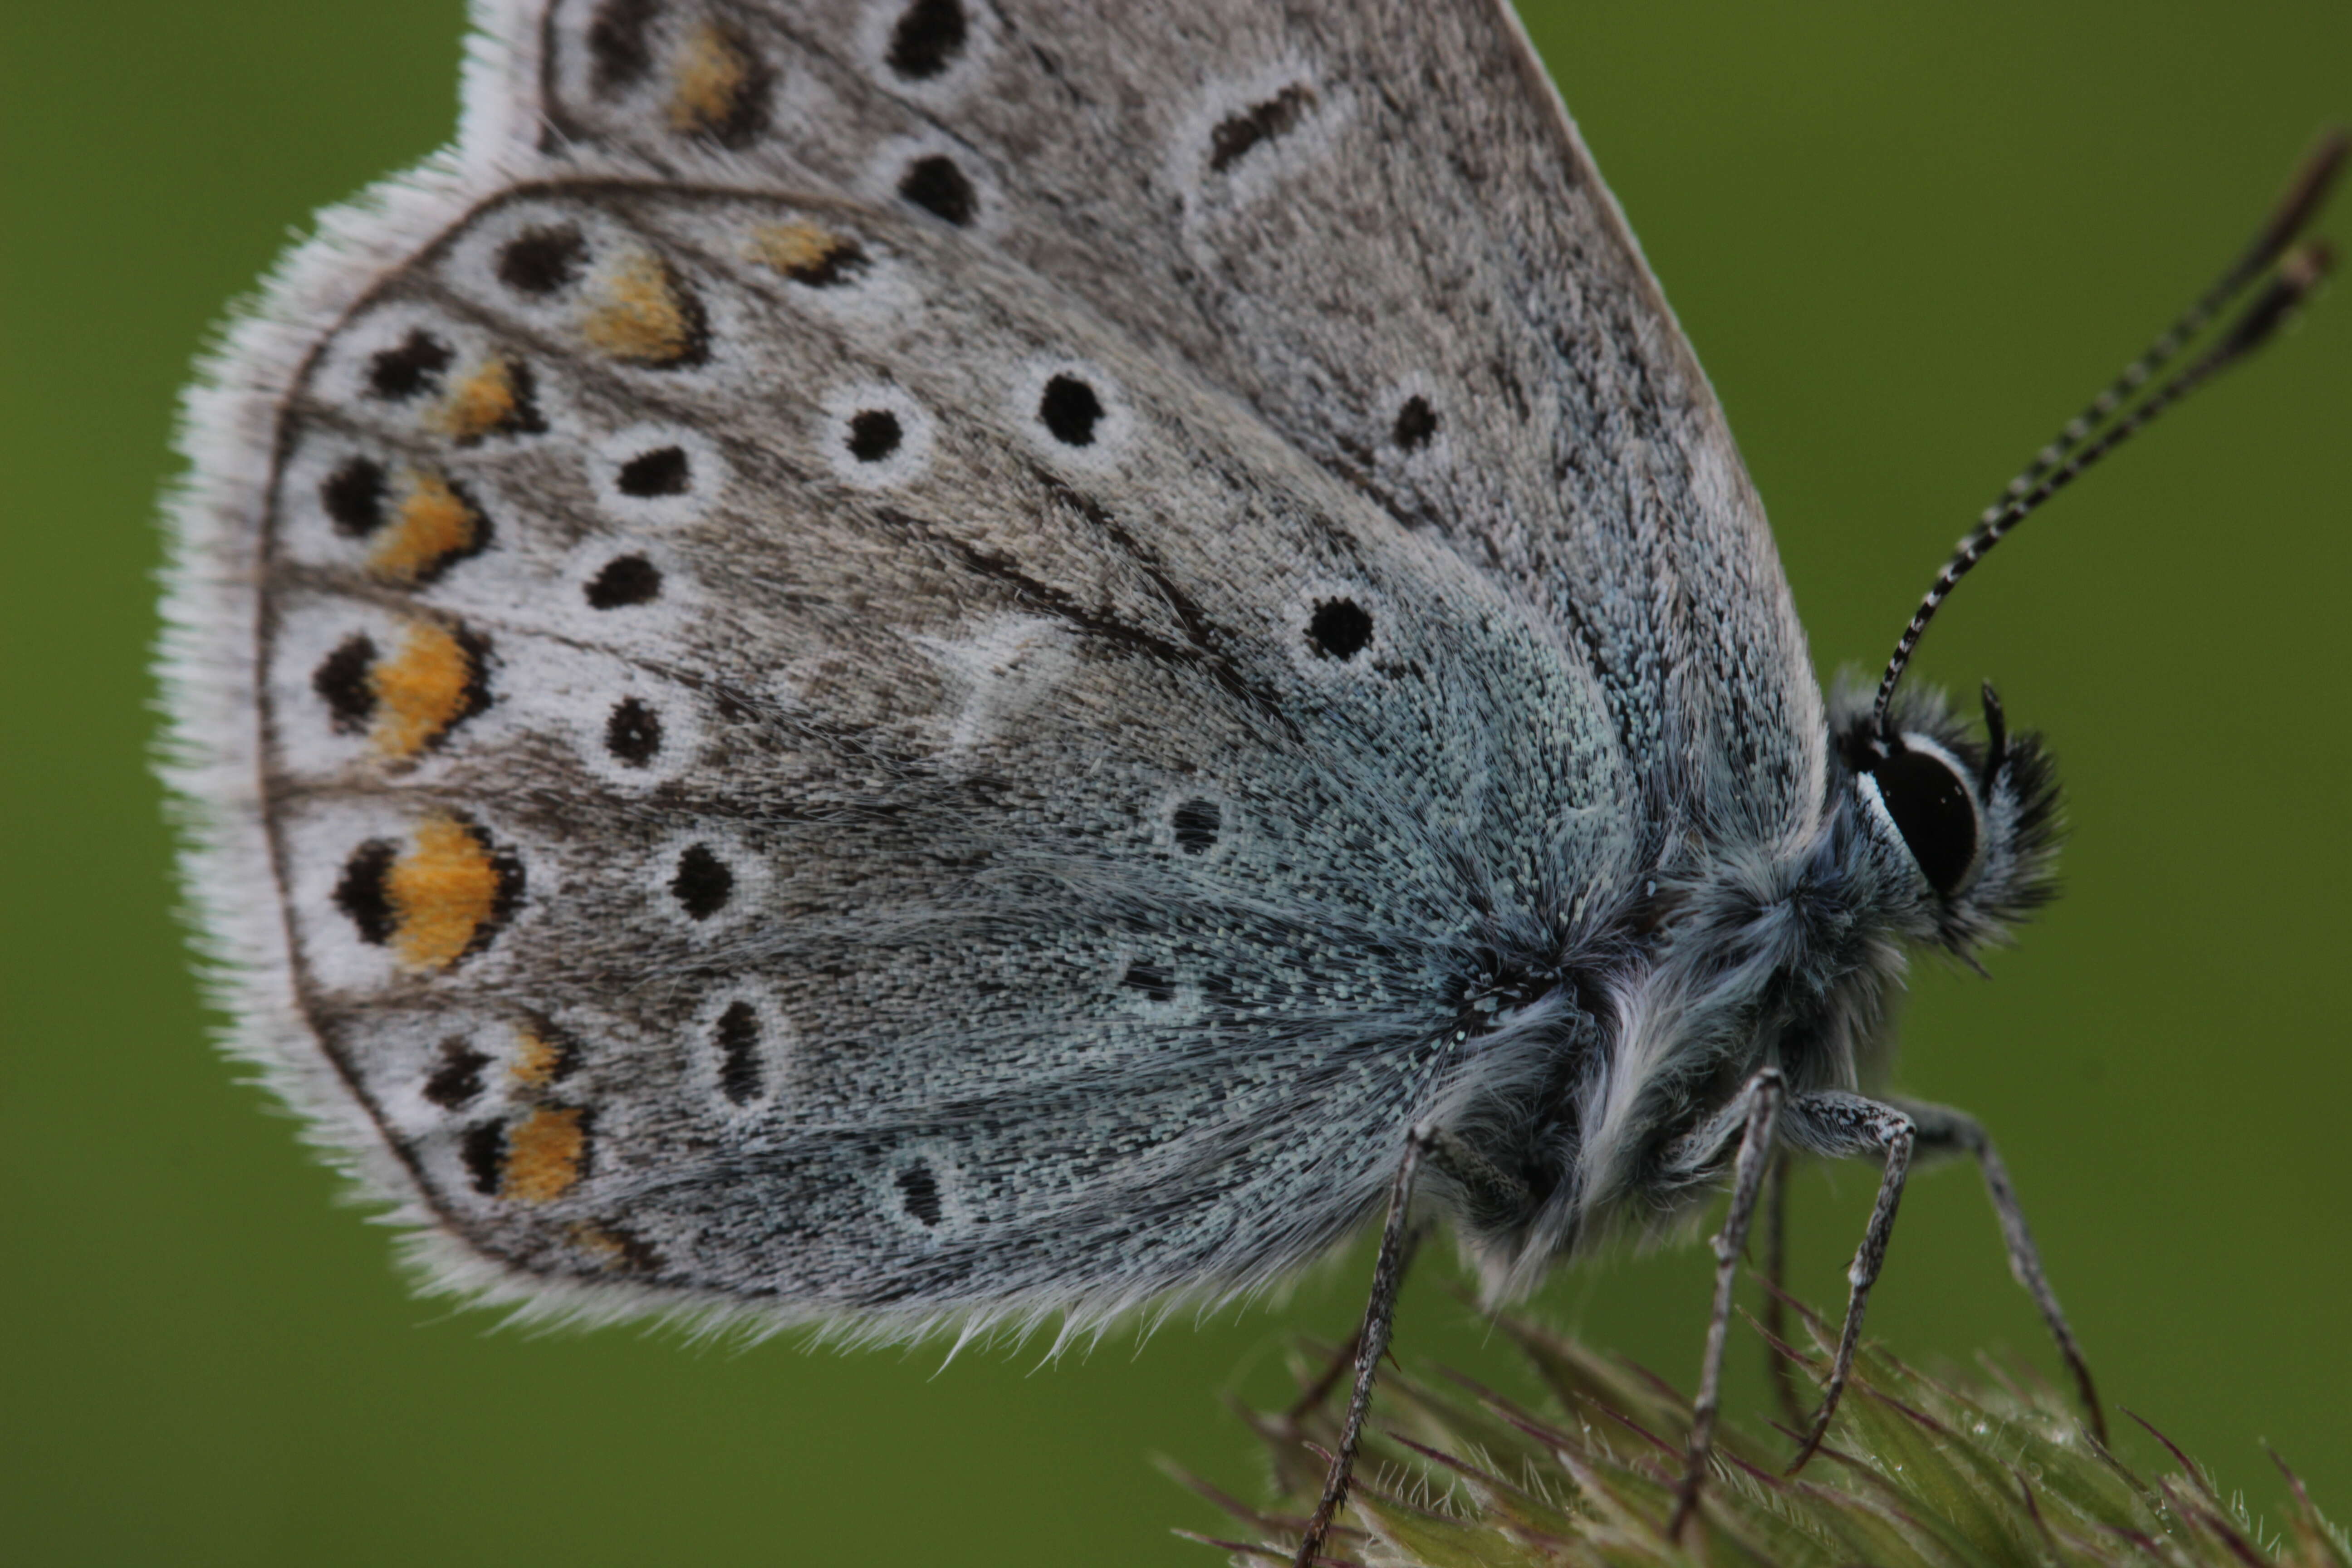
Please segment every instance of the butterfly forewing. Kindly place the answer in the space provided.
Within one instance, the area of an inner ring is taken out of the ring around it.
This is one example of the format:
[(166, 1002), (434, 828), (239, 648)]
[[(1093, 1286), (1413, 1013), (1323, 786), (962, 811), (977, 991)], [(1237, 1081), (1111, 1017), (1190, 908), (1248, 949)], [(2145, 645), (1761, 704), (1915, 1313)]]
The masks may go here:
[(1613, 205), (1506, 5), (1491, 0), (1280, 8), (1235, 0), (1164, 6), (910, 0), (790, 5), (695, 0), (568, 0), (532, 29), (550, 152), (690, 171), (718, 168), (854, 192), (966, 236), (1053, 279), (1142, 344), (1160, 347), (1253, 405), (1297, 449), (1492, 574), (1574, 637), (1607, 691), (1622, 745), (1654, 787), (1769, 837), (1806, 820), (1821, 788), (1820, 702), (1769, 533), (1713, 397)]

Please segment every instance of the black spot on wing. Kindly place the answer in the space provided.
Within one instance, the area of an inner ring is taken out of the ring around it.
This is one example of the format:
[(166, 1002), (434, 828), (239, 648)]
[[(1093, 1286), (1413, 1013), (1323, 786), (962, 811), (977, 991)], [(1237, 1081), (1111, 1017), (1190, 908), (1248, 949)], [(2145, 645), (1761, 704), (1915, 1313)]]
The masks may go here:
[(1415, 451), (1427, 447), (1438, 429), (1438, 416), (1425, 397), (1416, 395), (1405, 400), (1399, 409), (1392, 426), (1392, 437), (1396, 446), (1407, 451)]
[(668, 889), (688, 917), (698, 921), (709, 919), (723, 909), (731, 898), (734, 883), (733, 873), (707, 845), (694, 844), (682, 852)]
[(353, 734), (363, 732), (374, 718), (378, 700), (372, 677), (379, 649), (365, 634), (355, 634), (340, 644), (314, 670), (311, 682), (314, 692), (327, 704), (331, 727), (338, 733)]
[(970, 180), (950, 157), (935, 153), (917, 159), (906, 167), (897, 189), (903, 199), (955, 226), (968, 226), (977, 214), (977, 194)]
[(1349, 598), (1318, 601), (1307, 625), (1307, 640), (1317, 657), (1342, 661), (1350, 659), (1370, 643), (1372, 633), (1371, 615)]
[(719, 1053), (719, 1084), (728, 1100), (741, 1105), (760, 1097), (763, 1088), (759, 1052), (761, 1031), (758, 1012), (750, 1003), (739, 1000), (729, 1005), (716, 1023), (715, 1036)]
[(1261, 143), (1293, 130), (1316, 100), (1312, 89), (1304, 84), (1291, 84), (1271, 98), (1221, 121), (1211, 132), (1211, 171), (1223, 174)]
[(882, 461), (898, 449), (903, 440), (903, 429), (897, 415), (888, 409), (870, 409), (855, 413), (848, 422), (845, 445), (852, 457), (861, 464)]
[(496, 264), (497, 276), (508, 288), (532, 299), (545, 298), (572, 285), (583, 274), (586, 258), (586, 243), (578, 230), (569, 226), (530, 227), (500, 248)]
[(688, 493), (691, 484), (690, 462), (684, 449), (675, 445), (654, 448), (633, 457), (622, 464), (615, 478), (615, 486), (622, 494), (641, 500)]
[(500, 1188), (506, 1138), (503, 1121), (492, 1121), (476, 1125), (467, 1131), (461, 1145), (461, 1160), (468, 1173), (475, 1191), (486, 1196), (495, 1196)]
[(1097, 394), (1087, 382), (1067, 374), (1056, 374), (1048, 381), (1041, 395), (1037, 416), (1053, 437), (1063, 445), (1080, 447), (1091, 445), (1105, 411)]
[(1216, 844), (1222, 828), (1222, 809), (1216, 802), (1204, 799), (1192, 799), (1181, 803), (1173, 813), (1171, 825), (1174, 840), (1178, 847), (1185, 853), (1196, 856), (1204, 854)]
[(937, 1178), (926, 1163), (917, 1162), (901, 1170), (895, 1178), (905, 1212), (927, 1228), (936, 1228), (943, 1220), (943, 1205)]
[(371, 355), (367, 375), (369, 393), (381, 400), (403, 403), (439, 390), (455, 354), (448, 345), (423, 329), (413, 330), (399, 344)]
[(941, 75), (961, 54), (968, 41), (969, 23), (960, 0), (913, 0), (894, 26), (886, 60), (890, 68), (900, 77), (911, 80), (927, 80)]
[(1163, 967), (1136, 963), (1128, 968), (1119, 983), (1122, 987), (1138, 991), (1153, 1003), (1165, 1004), (1172, 1000), (1175, 994), (1175, 984), (1171, 973)]
[(659, 595), (662, 581), (660, 571), (643, 556), (632, 554), (609, 560), (585, 587), (585, 598), (592, 607), (602, 610), (624, 607), (650, 602)]
[(339, 466), (320, 485), (320, 501), (337, 531), (352, 538), (363, 538), (376, 531), (384, 522), (389, 478), (383, 466), (372, 458), (356, 456)]
[(452, 1038), (443, 1043), (434, 1069), (422, 1090), (426, 1100), (446, 1110), (460, 1110), (482, 1092), (482, 1069), (489, 1064), (490, 1058), (460, 1038)]
[(663, 732), (658, 714), (639, 698), (629, 697), (615, 704), (609, 712), (604, 740), (607, 752), (625, 766), (640, 768), (648, 766), (660, 751)]
[(388, 879), (398, 855), (398, 846), (391, 840), (373, 840), (363, 843), (350, 857), (332, 895), (336, 906), (351, 920), (362, 942), (377, 946), (388, 945), (399, 924), (389, 897)]
[(592, 91), (600, 97), (607, 97), (639, 83), (650, 71), (653, 62), (649, 33), (657, 8), (656, 0), (607, 0), (597, 8), (585, 37), (592, 64)]

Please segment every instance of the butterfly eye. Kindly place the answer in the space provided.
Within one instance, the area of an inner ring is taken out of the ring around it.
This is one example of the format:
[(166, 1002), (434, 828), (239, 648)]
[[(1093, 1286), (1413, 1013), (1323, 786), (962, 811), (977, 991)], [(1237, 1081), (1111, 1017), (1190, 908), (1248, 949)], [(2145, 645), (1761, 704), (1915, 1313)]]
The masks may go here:
[(1881, 798), (1923, 875), (1939, 894), (1949, 896), (1959, 887), (1976, 860), (1979, 829), (1976, 805), (1956, 764), (1938, 751), (1925, 750), (1915, 742), (1880, 762), (1872, 773)]

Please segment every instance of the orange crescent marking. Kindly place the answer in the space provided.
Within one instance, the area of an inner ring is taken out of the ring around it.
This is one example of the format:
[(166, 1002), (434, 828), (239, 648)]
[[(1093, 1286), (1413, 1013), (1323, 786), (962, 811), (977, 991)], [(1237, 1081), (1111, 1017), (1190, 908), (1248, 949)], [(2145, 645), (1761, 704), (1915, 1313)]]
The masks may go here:
[(656, 258), (642, 253), (626, 257), (602, 280), (600, 302), (591, 310), (582, 331), (591, 345), (615, 357), (652, 364), (665, 364), (685, 357), (692, 346), (693, 333), (687, 311), (667, 267)]
[(394, 944), (404, 965), (415, 970), (443, 969), (463, 955), (496, 912), (501, 880), (498, 868), (477, 831), (451, 817), (435, 816), (419, 823), (410, 851), (397, 859), (386, 875), (385, 893), (394, 916)]
[(466, 715), (472, 688), (478, 675), (473, 657), (452, 629), (436, 623), (412, 623), (399, 652), (372, 668), (369, 678), (378, 708), (373, 732), (376, 746), (389, 757), (404, 760), (415, 756)]
[(557, 1199), (577, 1183), (587, 1140), (581, 1110), (575, 1108), (542, 1108), (509, 1130), (499, 1195), (525, 1204), (542, 1204)]
[(480, 517), (446, 480), (436, 475), (412, 471), (407, 477), (407, 492), (395, 510), (394, 525), (372, 552), (369, 566), (378, 576), (402, 585), (412, 584), (426, 575), (447, 558), (474, 547), (479, 537)]

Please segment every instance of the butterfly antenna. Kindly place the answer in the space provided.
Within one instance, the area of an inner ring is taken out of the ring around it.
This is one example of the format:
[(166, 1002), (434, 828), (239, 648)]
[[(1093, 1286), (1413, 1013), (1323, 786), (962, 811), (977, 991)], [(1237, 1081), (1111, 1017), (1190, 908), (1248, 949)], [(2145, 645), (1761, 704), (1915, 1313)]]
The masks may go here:
[[(2340, 128), (2322, 136), (2255, 238), (2230, 268), (2052, 439), (1987, 508), (1939, 574), (1901, 637), (1878, 687), (1870, 733), (1885, 744), (1892, 696), (1925, 630), (1951, 590), (2011, 529), (2089, 468), (2205, 382), (2264, 344), (2314, 292), (2331, 267), (2334, 255), (2324, 243), (2297, 244), (2352, 153), (2352, 137)], [(2269, 280), (2202, 355), (2162, 380), (2156, 380), (2218, 317), (2267, 275)], [(2134, 402), (2152, 380), (2155, 389)]]

